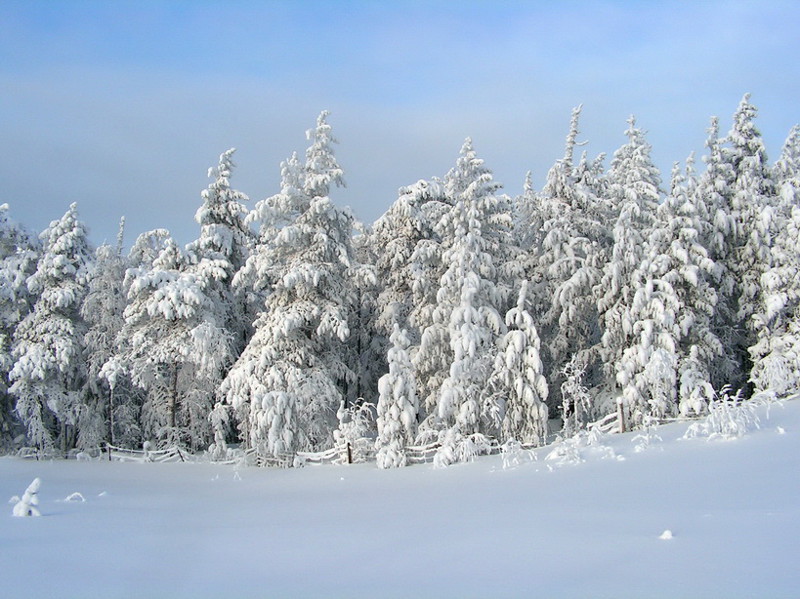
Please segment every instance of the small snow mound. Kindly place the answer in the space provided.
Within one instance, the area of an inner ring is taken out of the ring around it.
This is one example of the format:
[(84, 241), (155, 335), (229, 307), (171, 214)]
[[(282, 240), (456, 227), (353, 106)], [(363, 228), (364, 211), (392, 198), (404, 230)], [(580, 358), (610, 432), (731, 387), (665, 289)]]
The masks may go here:
[(98, 494), (98, 497), (103, 497), (107, 495), (108, 494), (107, 491), (103, 491)]
[(673, 534), (671, 530), (667, 529), (659, 536), (659, 539), (664, 540), (669, 540), (673, 539)]
[(781, 435), (785, 434), (786, 431), (785, 430), (783, 427), (778, 426), (777, 429), (778, 434), (782, 434)]
[(74, 492), (64, 499), (65, 502), (85, 502), (85, 498), (82, 494), (78, 492)]

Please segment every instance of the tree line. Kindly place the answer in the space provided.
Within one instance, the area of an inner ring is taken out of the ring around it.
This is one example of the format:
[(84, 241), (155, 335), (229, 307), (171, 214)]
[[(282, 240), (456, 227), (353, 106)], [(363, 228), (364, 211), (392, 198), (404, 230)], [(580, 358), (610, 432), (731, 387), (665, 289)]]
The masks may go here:
[(222, 153), (197, 211), (198, 238), (182, 248), (163, 228), (140, 235), (126, 254), (123, 250), (124, 218), (117, 243), (92, 249), (75, 203), (37, 237), (10, 219), (8, 204), (0, 205), (0, 444), (7, 452), (26, 445), (44, 453), (113, 445), (134, 448), (147, 441), (225, 456), (233, 443), (271, 457), (321, 450), (354, 436), (374, 439), (379, 467), (405, 466), (408, 445), (437, 441), (436, 461), (443, 465), (469, 458), (492, 442), (545, 443), (550, 418), (560, 418), (567, 434), (621, 408), (631, 427), (674, 416), (703, 414), (718, 398), (769, 390), (781, 395), (798, 388), (800, 379), (800, 204), (800, 127), (792, 128), (778, 160), (769, 164), (749, 95), (743, 96), (726, 136), (712, 117), (700, 171), (693, 156), (674, 166), (668, 185), (663, 185), (644, 132), (631, 116), (623, 144), (611, 157), (578, 155), (580, 106), (573, 110), (563, 156), (551, 167), (542, 190), (534, 190), (529, 174), (521, 196), (507, 197), (467, 138), (450, 172), (403, 187), (387, 212), (369, 227), (330, 199), (344, 180), (327, 111), (307, 133), (309, 147), (281, 163), (281, 190), (247, 208), (248, 198), (231, 186), (234, 149)]

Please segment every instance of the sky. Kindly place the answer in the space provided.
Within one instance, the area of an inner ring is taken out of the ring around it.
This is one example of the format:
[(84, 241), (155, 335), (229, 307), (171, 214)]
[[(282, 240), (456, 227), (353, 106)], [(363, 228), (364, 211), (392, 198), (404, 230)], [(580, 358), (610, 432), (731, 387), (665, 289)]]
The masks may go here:
[(199, 232), (193, 217), (209, 181), (207, 173), (226, 149), (236, 147), (232, 185), (252, 198), (249, 206), (279, 191), (281, 161), (307, 147), (305, 134), (322, 110), (328, 110), (348, 188), (332, 191), (331, 198), (370, 224), (396, 200), (398, 187), (444, 174), (453, 166), (466, 136), (509, 195), (521, 193), (526, 172), (531, 170), (535, 188), (542, 188), (548, 168), (562, 155), (572, 107), (582, 103), (581, 136), (588, 154), (612, 153), (625, 142), (626, 119), (633, 114), (653, 145), (653, 159), (667, 181), (672, 163), (702, 152), (710, 116), (719, 115), (723, 134), (743, 94), (750, 91), (770, 159), (775, 160), (791, 127), (800, 121), (800, 33), (800, 3), (792, 1), (559, 1), (246, 1), (0, 0), (0, 203), (9, 203), (11, 218), (38, 232), (75, 202), (95, 244), (115, 241), (119, 218), (126, 216), (126, 245), (148, 229), (167, 228), (180, 243), (189, 243)]

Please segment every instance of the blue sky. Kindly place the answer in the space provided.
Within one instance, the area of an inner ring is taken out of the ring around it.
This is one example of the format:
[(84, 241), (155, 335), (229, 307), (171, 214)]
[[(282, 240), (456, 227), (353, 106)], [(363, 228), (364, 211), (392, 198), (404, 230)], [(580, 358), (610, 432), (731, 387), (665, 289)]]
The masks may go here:
[(336, 203), (351, 206), (358, 217), (371, 223), (396, 199), (398, 187), (448, 172), (466, 135), (509, 194), (519, 194), (526, 171), (530, 170), (539, 189), (549, 166), (561, 155), (572, 107), (583, 102), (582, 133), (589, 154), (611, 153), (625, 141), (626, 119), (631, 113), (648, 133), (656, 163), (667, 177), (672, 162), (702, 150), (710, 115), (720, 116), (724, 134), (742, 94), (749, 91), (760, 112), (758, 123), (773, 161), (792, 125), (800, 120), (800, 33), (800, 2), (623, 2), (619, 1), (543, 2), (349, 2), (73, 1), (1, 0), (0, 37), (0, 201), (10, 204), (12, 218), (39, 231), (76, 201), (95, 243), (114, 240), (120, 215), (128, 217), (128, 245), (141, 231), (168, 227), (182, 244), (198, 233), (193, 216), (208, 181), (206, 173), (226, 148), (237, 147), (233, 185), (257, 201), (278, 191), (280, 161), (306, 147), (305, 133), (322, 109), (329, 109), (348, 186), (331, 194)]

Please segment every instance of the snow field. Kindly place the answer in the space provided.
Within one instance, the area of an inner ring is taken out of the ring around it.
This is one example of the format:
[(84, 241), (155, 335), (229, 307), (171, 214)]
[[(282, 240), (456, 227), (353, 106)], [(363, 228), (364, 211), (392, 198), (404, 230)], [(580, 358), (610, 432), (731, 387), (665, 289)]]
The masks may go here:
[[(0, 524), (3, 553), (0, 569), (4, 595), (35, 597), (527, 597), (794, 597), (799, 587), (797, 538), (800, 534), (800, 402), (792, 401), (761, 410), (761, 428), (737, 440), (681, 439), (689, 425), (680, 423), (658, 428), (659, 437), (641, 452), (634, 434), (605, 436), (597, 447), (576, 447), (579, 460), (545, 459), (555, 447), (540, 448), (534, 459), (504, 471), (501, 455), (437, 471), (429, 465), (382, 471), (372, 464), (282, 470), (228, 467), (209, 464), (150, 464), (0, 459), (0, 489), (8, 498), (20, 494), (38, 476), (41, 518), (13, 518), (11, 504)], [(86, 501), (69, 501), (78, 492)]]

